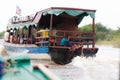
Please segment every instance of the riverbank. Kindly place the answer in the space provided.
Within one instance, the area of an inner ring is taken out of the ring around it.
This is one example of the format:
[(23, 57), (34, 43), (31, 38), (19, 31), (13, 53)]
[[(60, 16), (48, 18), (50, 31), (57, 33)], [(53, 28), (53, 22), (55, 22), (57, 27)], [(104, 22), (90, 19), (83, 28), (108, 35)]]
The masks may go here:
[(118, 48), (120, 48), (120, 39), (116, 39), (116, 40), (109, 41), (105, 40), (97, 41), (96, 44), (99, 45), (108, 45)]

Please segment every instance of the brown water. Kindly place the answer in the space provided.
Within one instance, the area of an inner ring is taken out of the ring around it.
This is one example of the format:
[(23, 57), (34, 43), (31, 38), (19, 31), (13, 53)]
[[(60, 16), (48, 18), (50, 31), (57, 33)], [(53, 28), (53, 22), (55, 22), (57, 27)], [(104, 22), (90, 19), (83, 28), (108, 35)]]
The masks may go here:
[[(120, 65), (119, 67), (120, 61), (120, 49), (118, 48), (114, 48), (111, 46), (96, 46), (100, 49), (99, 50), (96, 56), (97, 57), (91, 58), (93, 57), (83, 58), (82, 58), (78, 56), (73, 59), (72, 62), (66, 65), (60, 65), (56, 64), (52, 61), (51, 60), (49, 56), (49, 55), (45, 54), (47, 55), (41, 55), (43, 56), (36, 54), (38, 55), (28, 55), (33, 59), (31, 60), (32, 64), (34, 64), (39, 63), (47, 65), (51, 72), (52, 72), (56, 75), (57, 75), (62, 78), (64, 78), (64, 80), (119, 80), (119, 75), (120, 71), (119, 73)], [(11, 52), (9, 53), (13, 55), (17, 53), (11, 53)], [(27, 52), (22, 52), (25, 53)]]
[(50, 70), (54, 73), (60, 76), (65, 78), (65, 80), (119, 80), (119, 69), (120, 69), (119, 65), (120, 61), (119, 63), (120, 57), (119, 59), (120, 55), (120, 49), (118, 48), (114, 48), (111, 46), (98, 46), (99, 48), (99, 50), (96, 56), (97, 57), (91, 58), (92, 57), (87, 58), (75, 57), (71, 63), (66, 65), (58, 65), (53, 62), (49, 59), (43, 60), (32, 60), (32, 62), (39, 62), (41, 63), (46, 64), (48, 65)]

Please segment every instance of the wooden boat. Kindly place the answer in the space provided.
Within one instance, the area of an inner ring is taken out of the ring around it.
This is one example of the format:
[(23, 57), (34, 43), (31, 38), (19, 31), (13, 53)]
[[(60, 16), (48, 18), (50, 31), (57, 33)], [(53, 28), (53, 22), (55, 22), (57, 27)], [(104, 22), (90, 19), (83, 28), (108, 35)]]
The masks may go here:
[[(7, 50), (15, 50), (20, 51), (17, 49), (21, 49), (21, 50), (25, 49), (29, 50), (30, 53), (46, 53), (50, 54), (51, 58), (55, 63), (62, 64), (66, 64), (70, 62), (74, 56), (89, 56), (93, 55), (92, 56), (96, 54), (98, 50), (99, 49), (95, 47), (95, 14), (96, 10), (85, 9), (77, 8), (56, 7), (53, 7), (40, 11), (33, 15), (29, 15), (26, 17), (18, 17), (14, 16), (13, 18), (9, 20), (9, 24), (8, 24), (7, 28), (13, 36), (10, 40), (10, 36), (9, 38), (9, 42), (11, 43), (6, 43), (6, 45), (5, 45)], [(91, 32), (79, 32), (78, 29), (78, 25), (81, 23), (82, 19), (86, 16), (90, 16), (90, 17), (92, 20)], [(73, 47), (64, 46), (60, 46), (60, 41), (63, 36), (65, 36), (66, 35), (70, 36), (68, 37), (72, 46)], [(21, 37), (23, 42), (21, 44)], [(11, 39), (13, 41), (10, 41)], [(8, 45), (9, 44), (11, 45)]]
[(46, 53), (50, 50), (49, 49), (48, 47), (38, 47), (37, 45), (31, 44), (15, 44), (11, 43), (13, 44), (4, 42), (4, 46), (6, 49), (7, 50), (12, 52), (23, 53), (21, 52), (28, 53), (37, 53), (35, 54), (39, 53), (43, 53), (41, 54)]
[(30, 80), (61, 80), (61, 78), (54, 74), (49, 70), (42, 64), (34, 64), (34, 65), (32, 64), (31, 66), (30, 59), (28, 56), (9, 56), (7, 57), (3, 57), (2, 56), (3, 60), (0, 60), (0, 72), (1, 70), (0, 75), (0, 80), (9, 80), (7, 79), (14, 80), (19, 80), (17, 79), (24, 80), (30, 78)]

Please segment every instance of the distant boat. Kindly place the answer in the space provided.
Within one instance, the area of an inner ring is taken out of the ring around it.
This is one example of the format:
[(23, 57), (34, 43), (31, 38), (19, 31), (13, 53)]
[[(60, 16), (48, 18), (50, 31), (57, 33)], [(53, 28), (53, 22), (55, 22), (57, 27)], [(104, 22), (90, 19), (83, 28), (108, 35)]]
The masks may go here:
[[(4, 45), (7, 50), (12, 51), (19, 51), (27, 50), (29, 54), (30, 53), (46, 53), (50, 54), (51, 58), (55, 63), (62, 64), (66, 64), (70, 62), (71, 62), (72, 58), (78, 55), (86, 56), (89, 55), (94, 55), (97, 53), (98, 49), (98, 48), (95, 47), (95, 14), (96, 10), (85, 9), (77, 8), (56, 7), (55, 7), (52, 7), (47, 9), (39, 11), (37, 13), (23, 17), (19, 17), (15, 16), (10, 19), (7, 26), (7, 30), (9, 30), (9, 37), (8, 42), (5, 42)], [(91, 32), (79, 32), (78, 29), (78, 24), (80, 24), (82, 20), (85, 16), (89, 16), (93, 19), (92, 20)], [(68, 46), (61, 46), (59, 45), (61, 38), (65, 36), (66, 35), (68, 35), (69, 40), (72, 45), (72, 47)]]

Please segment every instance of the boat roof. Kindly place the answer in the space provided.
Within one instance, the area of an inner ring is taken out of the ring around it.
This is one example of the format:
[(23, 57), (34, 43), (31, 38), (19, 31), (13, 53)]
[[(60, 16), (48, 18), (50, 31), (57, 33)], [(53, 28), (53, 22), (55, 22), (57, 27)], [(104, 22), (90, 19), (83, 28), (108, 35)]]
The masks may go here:
[(18, 20), (17, 21), (13, 21), (13, 17), (9, 22), (7, 28), (15, 28), (13, 27), (17, 28), (26, 26), (35, 24), (35, 25), (41, 20), (42, 16), (45, 16), (53, 14), (53, 15), (58, 16), (64, 13), (72, 17), (72, 18), (76, 18), (75, 17), (79, 20), (78, 23), (80, 23), (84, 16), (88, 16), (88, 14), (91, 18), (95, 18), (95, 14), (96, 10), (86, 9), (79, 8), (75, 8), (61, 7), (53, 7), (49, 8), (39, 11), (32, 15), (28, 15), (26, 18), (26, 20), (22, 20), (22, 22), (18, 16)]
[(53, 14), (57, 16), (63, 13), (66, 13), (71, 16), (76, 16), (80, 15), (84, 13), (86, 13), (92, 17), (93, 18), (95, 18), (95, 14), (96, 10), (85, 9), (79, 8), (74, 8), (60, 7), (50, 7), (52, 8), (45, 9), (41, 11), (37, 12), (37, 13), (34, 19), (33, 20), (34, 22), (36, 18), (39, 18), (36, 16), (41, 15), (42, 12), (42, 15)]

